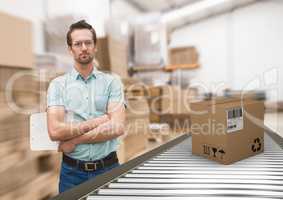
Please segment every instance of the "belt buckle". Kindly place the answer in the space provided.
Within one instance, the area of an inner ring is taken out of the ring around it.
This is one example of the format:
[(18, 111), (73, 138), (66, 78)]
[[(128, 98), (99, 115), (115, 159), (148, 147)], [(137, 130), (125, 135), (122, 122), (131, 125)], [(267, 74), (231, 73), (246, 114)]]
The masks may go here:
[(84, 162), (84, 167), (85, 171), (95, 171), (97, 167), (96, 164), (97, 163), (87, 162), (85, 164)]

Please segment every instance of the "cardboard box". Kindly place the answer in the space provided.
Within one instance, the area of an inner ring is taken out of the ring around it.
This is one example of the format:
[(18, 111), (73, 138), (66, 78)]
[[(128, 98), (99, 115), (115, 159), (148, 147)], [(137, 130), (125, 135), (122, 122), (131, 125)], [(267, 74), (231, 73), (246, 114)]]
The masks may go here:
[(122, 139), (121, 139), (118, 151), (117, 152), (120, 164), (121, 163), (123, 163), (133, 158), (141, 153), (146, 149), (147, 143), (147, 134), (146, 134), (142, 132), (137, 134), (128, 135)]
[(192, 111), (191, 116), (192, 150), (192, 154), (200, 155), (223, 164), (229, 164), (259, 153), (263, 152), (264, 148), (264, 130), (263, 126), (264, 116), (264, 105), (262, 101), (257, 101), (250, 98), (245, 99), (233, 98), (227, 98), (223, 97), (221, 98), (217, 98), (207, 101), (196, 102), (191, 104)]
[(29, 91), (34, 92), (39, 91), (39, 84), (37, 80), (36, 81), (37, 75), (34, 70), (28, 69), (19, 68), (6, 66), (0, 66), (0, 91), (3, 92), (12, 91), (10, 90), (17, 91)]
[(110, 71), (111, 69), (110, 61), (110, 57), (108, 45), (108, 39), (107, 37), (97, 38), (97, 51), (95, 55), (95, 57), (97, 60), (99, 64), (99, 68), (104, 71)]
[(124, 41), (120, 41), (114, 38), (108, 37), (110, 58), (111, 72), (115, 73), (124, 78), (127, 78), (128, 76), (128, 56), (129, 58), (128, 51), (128, 44)]
[(148, 103), (146, 98), (141, 96), (136, 96), (134, 97), (129, 97), (127, 100), (126, 118), (126, 119), (139, 118), (149, 117), (149, 108)]
[(174, 65), (179, 64), (197, 64), (198, 62), (198, 54), (196, 48), (192, 46), (188, 47), (184, 47), (172, 48), (170, 50), (170, 64)]
[(228, 89), (224, 90), (224, 96), (227, 97), (234, 97), (243, 99), (250, 98), (256, 100), (262, 100), (262, 101), (266, 100), (266, 92), (263, 90), (233, 90)]
[(187, 89), (186, 90), (181, 88), (177, 86), (163, 86), (162, 88), (161, 107), (161, 113), (164, 114), (185, 114), (190, 112), (190, 102), (195, 99), (197, 92), (196, 94), (195, 90)]
[(33, 68), (34, 58), (33, 54), (32, 35), (32, 25), (29, 21), (13, 16), (0, 12), (0, 23), (3, 28), (1, 28), (0, 33), (1, 37), (0, 38), (0, 65), (5, 66), (14, 67), (29, 68)]
[(169, 124), (170, 128), (175, 131), (182, 131), (186, 133), (189, 133), (190, 129), (190, 114), (188, 113), (186, 114), (164, 114), (160, 115), (160, 121), (161, 123), (165, 123)]
[[(166, 85), (162, 86), (149, 87), (147, 90), (150, 112), (150, 116), (151, 122), (159, 123), (160, 122), (168, 123), (172, 126), (174, 119), (177, 115), (178, 120), (182, 118), (187, 118), (190, 112), (190, 102), (196, 98), (197, 94), (197, 90), (192, 88), (186, 89), (182, 89), (177, 86), (173, 86)], [(178, 117), (181, 116), (181, 118)]]
[(126, 99), (137, 96), (146, 96), (147, 94), (147, 88), (145, 84), (139, 80), (135, 78), (123, 78), (121, 79), (124, 87), (124, 92)]
[(125, 135), (123, 135), (120, 141), (120, 145), (118, 151), (119, 162), (123, 163), (131, 159), (139, 154), (146, 149), (147, 141), (147, 136), (149, 132), (149, 110), (147, 100), (143, 97), (132, 97), (128, 99), (126, 112)]
[(151, 86), (149, 87), (148, 88), (148, 95), (151, 97), (157, 97), (161, 96), (162, 92), (162, 90), (161, 92), (162, 87), (155, 86)]
[(150, 141), (160, 142), (159, 143), (167, 141), (170, 139), (170, 132), (171, 134), (170, 126), (168, 124), (164, 123), (153, 123), (149, 124), (149, 128), (148, 139)]
[(160, 115), (156, 114), (152, 112), (151, 111), (149, 118), (149, 119), (151, 123), (160, 123), (161, 122)]
[(147, 88), (147, 90), (148, 102), (150, 110), (150, 122), (153, 123), (160, 123), (161, 104), (161, 101), (162, 87), (155, 86), (151, 86)]
[(138, 84), (138, 85), (143, 83), (139, 80), (139, 79), (131, 77), (127, 77), (129, 78), (121, 78), (122, 81), (125, 89), (129, 87), (133, 87), (131, 86), (134, 85)]
[(160, 65), (166, 61), (166, 56), (162, 49), (167, 49), (166, 26), (159, 21), (161, 19), (155, 18), (160, 16), (154, 16), (149, 14), (144, 18), (148, 20), (143, 21), (139, 20), (134, 26), (134, 62), (136, 66), (147, 66), (150, 68), (151, 65)]
[[(149, 130), (149, 110), (147, 102), (145, 98), (143, 97), (133, 97), (128, 99), (127, 107), (126, 111), (125, 130), (125, 135), (123, 136), (123, 140), (127, 140), (127, 138), (141, 138), (142, 136), (146, 138), (147, 134)], [(144, 143), (142, 139), (141, 140), (137, 139), (136, 143), (140, 143), (138, 142)]]

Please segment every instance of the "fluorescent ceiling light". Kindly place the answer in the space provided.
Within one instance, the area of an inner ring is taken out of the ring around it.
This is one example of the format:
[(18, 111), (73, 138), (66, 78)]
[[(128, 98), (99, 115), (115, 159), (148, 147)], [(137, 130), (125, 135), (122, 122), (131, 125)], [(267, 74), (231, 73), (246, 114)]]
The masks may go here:
[(182, 8), (172, 11), (163, 15), (162, 16), (162, 22), (166, 23), (169, 22), (174, 21), (180, 18), (198, 13), (207, 9), (213, 8), (219, 5), (230, 2), (235, 1), (233, 0), (203, 0), (200, 2), (194, 3), (186, 6)]

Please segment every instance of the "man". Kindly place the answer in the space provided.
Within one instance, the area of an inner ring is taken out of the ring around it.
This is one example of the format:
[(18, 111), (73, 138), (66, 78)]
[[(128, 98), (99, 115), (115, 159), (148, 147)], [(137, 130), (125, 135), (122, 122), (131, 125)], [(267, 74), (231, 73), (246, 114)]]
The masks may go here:
[(60, 175), (59, 188), (60, 193), (97, 175), (105, 172), (119, 165), (116, 153), (118, 143), (116, 139), (124, 133), (124, 120), (125, 122), (123, 87), (121, 81), (109, 74), (103, 73), (97, 70), (93, 64), (94, 55), (96, 51), (96, 34), (92, 26), (83, 20), (71, 25), (67, 34), (67, 42), (69, 51), (74, 59), (74, 67), (71, 72), (52, 80), (48, 88), (47, 103), (47, 118), (49, 137), (54, 141), (60, 141), (59, 150), (63, 152), (63, 158)]

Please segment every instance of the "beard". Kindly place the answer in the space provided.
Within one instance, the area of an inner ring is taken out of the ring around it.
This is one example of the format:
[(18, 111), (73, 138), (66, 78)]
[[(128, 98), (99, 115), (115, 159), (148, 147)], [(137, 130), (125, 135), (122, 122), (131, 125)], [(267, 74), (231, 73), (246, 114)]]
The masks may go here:
[(76, 63), (77, 62), (80, 64), (84, 65), (92, 63), (94, 58), (94, 55), (89, 54), (87, 53), (88, 54), (83, 54), (79, 55), (76, 59)]

